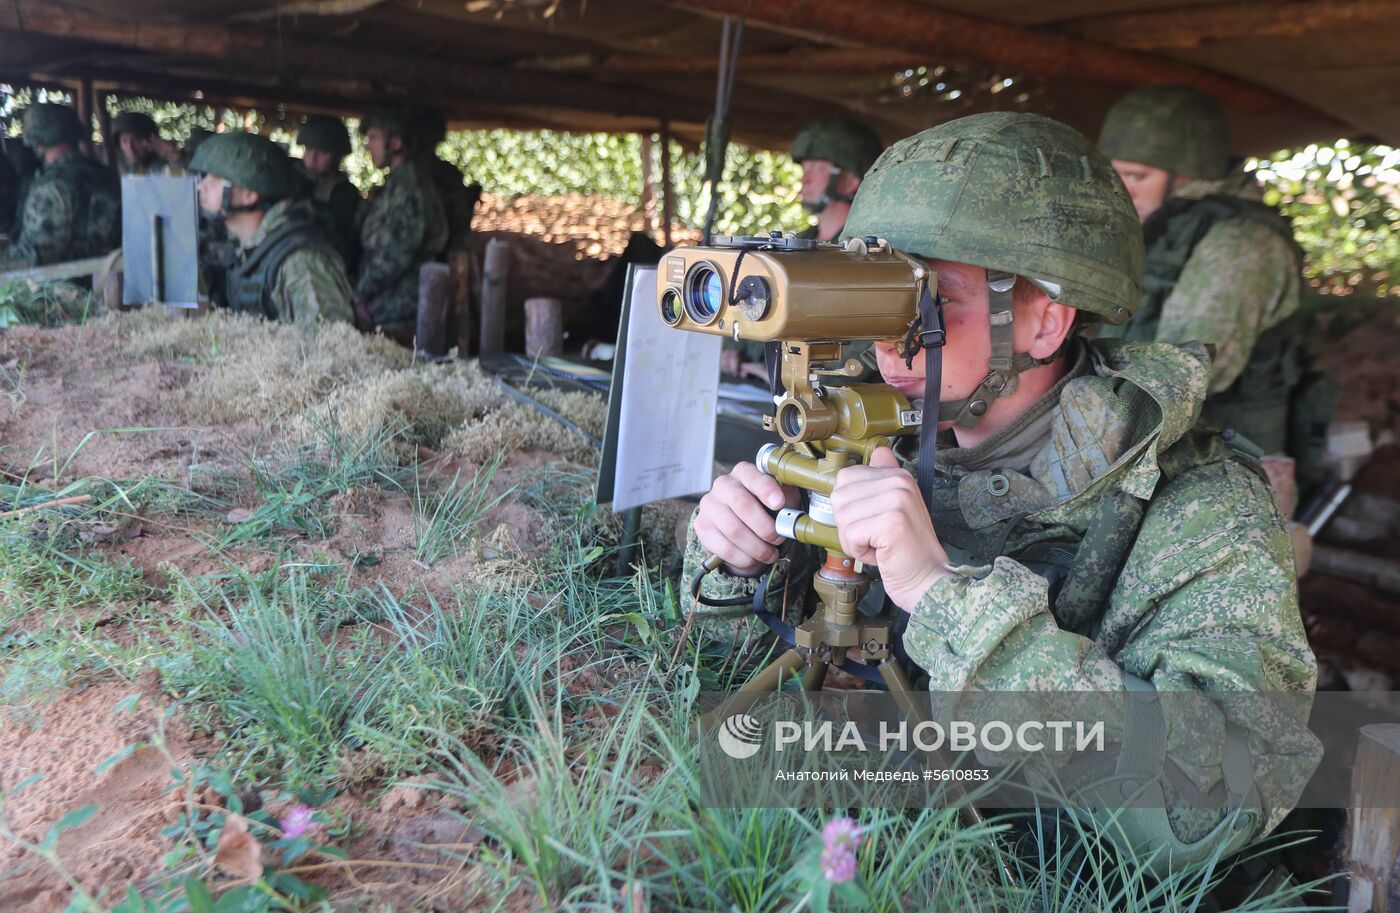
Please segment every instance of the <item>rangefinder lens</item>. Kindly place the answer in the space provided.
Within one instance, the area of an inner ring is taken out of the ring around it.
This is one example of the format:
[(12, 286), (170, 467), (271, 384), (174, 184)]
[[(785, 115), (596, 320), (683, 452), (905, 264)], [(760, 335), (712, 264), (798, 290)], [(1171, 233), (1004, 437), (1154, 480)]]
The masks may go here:
[(675, 327), (683, 317), (683, 310), (680, 295), (676, 290), (672, 289), (666, 291), (661, 298), (660, 307), (662, 319), (669, 326)]
[(717, 270), (707, 262), (693, 266), (686, 278), (684, 307), (686, 312), (694, 322), (702, 326), (708, 325), (715, 320), (724, 302), (723, 282)]

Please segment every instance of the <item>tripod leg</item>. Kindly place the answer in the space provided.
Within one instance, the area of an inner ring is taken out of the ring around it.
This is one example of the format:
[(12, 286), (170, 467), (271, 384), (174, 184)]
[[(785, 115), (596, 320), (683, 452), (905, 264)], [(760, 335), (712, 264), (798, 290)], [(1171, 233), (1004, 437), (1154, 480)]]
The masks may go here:
[(803, 690), (810, 692), (821, 691), (827, 672), (830, 667), (828, 663), (824, 661), (810, 663), (803, 675)]
[[(907, 724), (913, 726), (928, 719), (914, 698), (912, 687), (902, 666), (891, 656), (882, 661), (877, 667), (889, 690), (904, 716)], [(985, 819), (972, 802), (964, 800), (959, 789), (949, 780), (949, 791), (952, 797), (959, 800), (959, 814), (965, 825), (979, 824)], [(941, 752), (931, 752), (928, 757), (928, 762), (941, 767), (948, 767), (948, 762)]]
[(732, 696), (701, 717), (698, 722), (702, 728), (710, 728), (731, 715), (747, 711), (764, 694), (778, 691), (783, 683), (805, 665), (807, 656), (796, 649), (790, 649), (781, 655), (747, 682)]

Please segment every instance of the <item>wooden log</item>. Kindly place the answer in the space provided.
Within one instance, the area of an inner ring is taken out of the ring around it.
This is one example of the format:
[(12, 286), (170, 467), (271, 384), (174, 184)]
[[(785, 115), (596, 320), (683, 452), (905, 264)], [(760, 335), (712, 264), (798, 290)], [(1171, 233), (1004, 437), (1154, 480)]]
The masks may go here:
[(671, 140), (670, 121), (662, 120), (660, 128), (662, 213), (663, 229), (663, 248), (670, 249), (673, 245), (673, 217), (674, 209), (670, 154), (671, 148)]
[[(865, 73), (900, 70), (938, 62), (933, 54), (876, 48), (805, 48), (799, 51), (740, 55), (739, 71), (746, 74), (841, 73)], [(720, 64), (716, 54), (677, 55), (618, 54), (597, 61), (572, 58), (554, 69), (583, 69), (602, 74), (633, 75), (672, 75), (713, 74)]]
[(1351, 787), (1350, 830), (1346, 854), (1350, 876), (1349, 913), (1400, 913), (1400, 884), (1392, 877), (1400, 844), (1400, 724), (1374, 724), (1361, 728)]
[(1393, 561), (1331, 546), (1314, 544), (1312, 556), (1312, 569), (1317, 572), (1351, 580), (1392, 593), (1400, 594), (1400, 565)]
[(538, 71), (455, 62), (431, 57), (304, 38), (282, 29), (264, 29), (192, 22), (163, 22), (133, 15), (116, 15), (52, 3), (0, 7), (0, 29), (57, 36), (229, 64), (228, 70), (262, 75), (301, 74), (334, 78), (362, 79), (404, 87), (414, 92), (451, 93), (467, 105), (492, 102), (567, 108), (604, 113), (652, 116), (673, 112), (688, 120), (703, 121), (709, 108), (703, 102), (661, 91), (625, 92), (572, 77), (565, 78)]
[(1130, 51), (1073, 36), (945, 11), (915, 0), (885, 0), (877, 5), (847, 3), (842, 0), (658, 0), (663, 4), (712, 14), (744, 17), (747, 21), (846, 43), (856, 42), (887, 50), (901, 50), (945, 62), (978, 63), (1029, 76), (1076, 79), (1123, 87), (1170, 83), (1186, 84), (1206, 92), (1231, 109), (1257, 113), (1307, 112), (1312, 117), (1324, 116), (1300, 102), (1254, 84), (1178, 61)]
[(526, 324), (526, 355), (533, 358), (563, 355), (564, 332), (563, 327), (563, 305), (559, 298), (536, 297), (525, 300)]
[(441, 357), (447, 353), (447, 319), (451, 298), (450, 267), (446, 264), (430, 261), (419, 268), (417, 326), (415, 338), (415, 353), (430, 357)]
[(1127, 48), (1146, 50), (1179, 50), (1196, 48), (1207, 42), (1241, 38), (1280, 37), (1290, 38), (1305, 37), (1320, 31), (1361, 31), (1373, 29), (1391, 29), (1400, 24), (1400, 5), (1390, 0), (1296, 0), (1285, 2), (1258, 3), (1252, 2), (1226, 3), (1090, 17), (1064, 24), (1067, 30), (1088, 39)]
[(458, 357), (465, 358), (469, 356), (473, 334), (473, 317), (471, 303), (471, 254), (469, 250), (463, 249), (448, 252), (448, 264), (450, 272), (451, 298), (451, 319), (449, 323), (451, 333), (457, 349)]
[(24, 268), (0, 273), (0, 282), (33, 280), (34, 281), (54, 281), (92, 275), (104, 267), (110, 255)]
[(510, 268), (510, 245), (502, 240), (494, 238), (488, 242), (485, 250), (482, 282), (479, 354), (484, 357), (504, 354), (507, 286)]

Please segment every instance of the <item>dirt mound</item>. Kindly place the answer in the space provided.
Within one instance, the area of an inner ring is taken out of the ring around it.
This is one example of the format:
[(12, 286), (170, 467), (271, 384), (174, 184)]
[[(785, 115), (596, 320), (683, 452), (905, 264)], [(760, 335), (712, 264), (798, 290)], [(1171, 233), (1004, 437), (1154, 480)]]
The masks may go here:
[[(171, 719), (161, 726), (158, 696), (146, 695), (131, 683), (110, 681), (67, 691), (59, 702), (20, 714), (0, 715), (0, 789), (11, 790), (28, 778), (41, 777), (5, 802), (4, 821), (18, 838), (37, 844), (64, 815), (91, 805), (97, 809), (84, 823), (62, 832), (56, 850), (73, 877), (93, 895), (104, 888), (146, 881), (160, 873), (170, 842), (160, 831), (175, 822), (183, 803), (179, 791), (168, 792), (172, 767), (186, 766), (202, 749), (180, 722)], [(10, 875), (0, 879), (0, 909), (12, 913), (52, 913), (66, 908), (72, 893), (58, 872), (8, 841), (0, 843), (0, 870)]]
[[(604, 258), (620, 255), (626, 247), (631, 234), (637, 231), (651, 231), (647, 213), (639, 206), (610, 198), (573, 194), (560, 196), (526, 195), (510, 198), (484, 193), (472, 222), (475, 232), (508, 232), (535, 237), (545, 242), (572, 246), (579, 257)], [(678, 243), (696, 243), (700, 232), (675, 224), (672, 237)]]

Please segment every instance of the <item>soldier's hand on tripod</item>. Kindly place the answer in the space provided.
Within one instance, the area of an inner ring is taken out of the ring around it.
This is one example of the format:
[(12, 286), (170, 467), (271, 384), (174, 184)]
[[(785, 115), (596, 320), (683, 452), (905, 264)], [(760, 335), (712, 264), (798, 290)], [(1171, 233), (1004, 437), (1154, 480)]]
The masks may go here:
[(855, 560), (878, 567), (888, 597), (902, 609), (909, 613), (932, 584), (947, 574), (947, 556), (938, 539), (914, 477), (901, 467), (891, 448), (879, 448), (872, 454), (869, 465), (848, 467), (839, 471), (831, 497), (843, 550)]
[(727, 573), (738, 576), (755, 576), (778, 560), (778, 546), (784, 541), (776, 530), (774, 513), (785, 507), (796, 507), (800, 501), (797, 489), (781, 485), (773, 478), (759, 471), (753, 463), (742, 462), (736, 465), (731, 472), (716, 479), (710, 492), (702, 498), (694, 520), (694, 530), (701, 545), (711, 554), (723, 560)]

